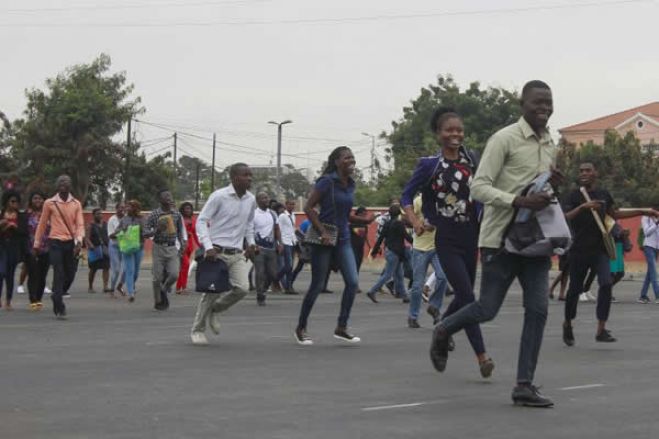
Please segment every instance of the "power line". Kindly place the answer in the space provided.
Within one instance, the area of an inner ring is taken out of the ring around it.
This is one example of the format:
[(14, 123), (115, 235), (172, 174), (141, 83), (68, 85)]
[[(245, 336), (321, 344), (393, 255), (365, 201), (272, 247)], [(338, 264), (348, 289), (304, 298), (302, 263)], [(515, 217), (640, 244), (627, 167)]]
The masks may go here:
[(84, 22), (62, 23), (0, 23), (0, 27), (11, 28), (16, 27), (49, 28), (93, 27), (98, 28), (151, 28), (174, 27), (203, 27), (226, 26), (255, 26), (278, 25), (300, 25), (311, 24), (330, 25), (357, 24), (367, 22), (395, 21), (430, 18), (485, 15), (493, 15), (543, 11), (612, 6), (629, 4), (654, 3), (654, 0), (615, 0), (607, 2), (595, 1), (575, 3), (507, 8), (473, 10), (465, 11), (433, 11), (417, 13), (386, 15), (378, 15), (351, 17), (300, 19), (228, 21), (139, 23), (100, 23)]
[(162, 3), (135, 3), (120, 5), (103, 5), (103, 4), (62, 7), (29, 8), (13, 9), (8, 9), (0, 10), (0, 13), (36, 13), (47, 12), (49, 13), (56, 12), (81, 11), (90, 10), (94, 11), (99, 10), (114, 10), (137, 9), (144, 9), (148, 8), (153, 9), (170, 8), (187, 7), (212, 6), (250, 4), (255, 3), (268, 2), (272, 0), (223, 0), (221, 1), (176, 2)]
[(144, 140), (140, 140), (139, 142), (139, 146), (143, 148), (145, 148), (152, 147), (167, 141), (172, 141), (171, 136), (166, 136), (166, 137), (154, 139)]
[(151, 151), (147, 153), (145, 154), (150, 157), (154, 155), (157, 155), (165, 151), (170, 149), (172, 146), (173, 145), (168, 145), (155, 151)]
[[(212, 142), (212, 137), (206, 137), (186, 132), (171, 129), (165, 125), (148, 122), (142, 120), (134, 119), (136, 122), (148, 125), (160, 129), (172, 132), (175, 132), (182, 136), (185, 136), (201, 140)], [(243, 149), (247, 151), (264, 153), (269, 155), (273, 153), (272, 151), (233, 143), (220, 141), (218, 139), (217, 143), (223, 145), (230, 146)], [(319, 162), (323, 160), (313, 159), (299, 155), (282, 153), (282, 156), (301, 159), (302, 160), (311, 160)], [(232, 152), (244, 153), (245, 151), (232, 150), (227, 148), (217, 148), (221, 150)]]
[[(232, 130), (199, 125), (163, 123), (157, 122), (143, 122), (148, 123), (156, 124), (162, 127), (169, 127), (173, 129), (187, 129), (210, 132), (216, 132), (225, 135), (232, 135), (248, 137), (254, 137), (266, 139), (276, 139), (277, 135), (257, 131), (239, 130)], [(283, 139), (292, 140), (308, 140), (328, 142), (334, 142), (346, 144), (359, 144), (368, 141), (360, 139), (354, 140), (308, 136), (283, 135)]]

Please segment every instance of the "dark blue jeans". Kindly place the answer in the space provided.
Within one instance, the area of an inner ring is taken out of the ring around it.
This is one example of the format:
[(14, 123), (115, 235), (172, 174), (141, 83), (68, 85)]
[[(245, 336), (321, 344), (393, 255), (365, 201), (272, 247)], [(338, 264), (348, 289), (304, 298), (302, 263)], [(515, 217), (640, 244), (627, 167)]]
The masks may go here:
[(612, 280), (610, 270), (610, 261), (608, 255), (604, 253), (588, 254), (584, 254), (573, 250), (570, 252), (569, 261), (570, 278), (568, 291), (566, 296), (565, 309), (565, 320), (570, 321), (576, 318), (579, 296), (583, 291), (584, 280), (589, 269), (596, 274), (599, 285), (596, 312), (598, 321), (607, 321), (610, 313), (612, 290)]
[[(468, 248), (463, 248), (450, 244), (444, 244), (437, 247), (437, 254), (447, 279), (454, 291), (454, 298), (448, 307), (443, 318), (447, 318), (466, 306), (475, 301), (474, 288), (477, 260), (477, 251), (475, 246)], [(465, 332), (475, 354), (479, 355), (485, 353), (485, 348), (481, 330), (479, 324), (470, 324), (465, 326)]]
[(356, 263), (354, 254), (349, 240), (337, 243), (335, 247), (316, 245), (312, 245), (311, 265), (312, 277), (310, 286), (305, 296), (300, 313), (298, 325), (298, 329), (306, 329), (309, 315), (316, 300), (324, 285), (333, 258), (339, 267), (344, 281), (345, 286), (342, 297), (340, 314), (338, 320), (338, 326), (343, 328), (347, 326), (356, 291), (358, 287), (358, 277)]
[(523, 293), (524, 321), (518, 360), (517, 383), (532, 383), (542, 342), (547, 315), (548, 302), (549, 272), (551, 261), (549, 257), (536, 257), (532, 258), (511, 254), (498, 249), (482, 248), (481, 253), (482, 274), (481, 279), (480, 298), (444, 319), (440, 324), (450, 335), (464, 329), (467, 325), (485, 322), (493, 319), (497, 314), (513, 281), (517, 278), (522, 286)]
[(284, 245), (284, 248), (282, 256), (283, 263), (281, 264), (281, 268), (277, 276), (277, 280), (282, 281), (284, 289), (288, 290), (292, 289), (293, 278), (292, 273), (293, 275), (293, 258), (295, 246), (289, 245)]
[(653, 291), (656, 299), (659, 299), (659, 283), (657, 280), (657, 276), (656, 263), (659, 250), (649, 246), (643, 246), (643, 252), (645, 256), (647, 264), (647, 269), (640, 295), (641, 298), (647, 298), (649, 286), (652, 285)]

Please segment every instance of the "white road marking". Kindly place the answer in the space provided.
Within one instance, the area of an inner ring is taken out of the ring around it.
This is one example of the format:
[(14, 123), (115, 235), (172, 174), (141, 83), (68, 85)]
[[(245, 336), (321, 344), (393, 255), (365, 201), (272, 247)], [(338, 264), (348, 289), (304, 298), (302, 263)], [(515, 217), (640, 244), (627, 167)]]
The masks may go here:
[(401, 408), (405, 408), (421, 406), (426, 404), (426, 402), (419, 402), (415, 403), (401, 404), (381, 406), (369, 407), (362, 408), (361, 410), (365, 412), (384, 410)]
[(589, 384), (585, 385), (568, 387), (561, 388), (558, 390), (566, 391), (571, 390), (575, 390), (586, 389), (603, 387), (606, 385), (604, 384), (599, 383), (597, 384)]

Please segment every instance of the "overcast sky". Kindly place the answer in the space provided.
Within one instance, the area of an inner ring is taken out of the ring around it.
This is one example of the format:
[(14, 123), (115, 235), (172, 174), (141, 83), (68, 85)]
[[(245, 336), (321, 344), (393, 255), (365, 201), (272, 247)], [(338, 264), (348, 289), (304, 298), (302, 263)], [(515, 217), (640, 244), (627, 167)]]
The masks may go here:
[[(391, 121), (401, 118), (402, 108), (418, 95), (420, 88), (434, 82), (438, 73), (452, 74), (463, 87), (473, 81), (519, 90), (528, 79), (543, 79), (554, 89), (555, 112), (550, 125), (555, 129), (659, 99), (659, 51), (656, 45), (659, 1), (481, 0), (446, 1), (438, 0), (334, 0), (330, 1), (300, 0), (0, 0), (0, 39), (3, 51), (0, 73), (0, 107), (11, 119), (19, 117), (25, 105), (23, 89), (43, 86), (45, 78), (52, 77), (69, 65), (88, 62), (103, 52), (112, 56), (113, 70), (125, 70), (147, 110), (142, 120), (178, 127), (181, 131), (209, 138), (215, 130), (220, 141), (247, 147), (220, 145), (218, 166), (222, 167), (240, 159), (255, 165), (269, 164), (276, 149), (276, 128), (267, 121), (291, 119), (295, 122), (284, 127), (284, 152), (298, 156), (283, 158), (283, 162), (316, 169), (334, 146), (348, 143), (357, 153), (359, 168), (368, 166), (370, 141), (362, 132), (377, 134), (391, 128)], [(210, 160), (210, 141), (182, 136), (181, 150)], [(137, 124), (138, 135), (149, 145), (172, 132)], [(145, 148), (152, 153), (168, 145), (167, 140)]]

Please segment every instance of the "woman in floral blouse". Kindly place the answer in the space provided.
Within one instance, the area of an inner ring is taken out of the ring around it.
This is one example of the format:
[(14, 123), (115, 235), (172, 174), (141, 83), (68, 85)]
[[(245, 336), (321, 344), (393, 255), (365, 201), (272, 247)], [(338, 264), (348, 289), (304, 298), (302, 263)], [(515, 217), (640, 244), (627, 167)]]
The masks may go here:
[[(444, 317), (452, 314), (475, 300), (473, 288), (476, 271), (480, 206), (471, 199), (470, 184), (477, 167), (477, 159), (473, 152), (466, 149), (462, 143), (464, 139), (464, 125), (461, 117), (453, 109), (440, 109), (433, 114), (431, 121), (431, 128), (441, 149), (436, 156), (421, 158), (412, 177), (405, 187), (401, 201), (417, 235), (422, 235), (426, 229), (413, 212), (413, 199), (417, 192), (421, 191), (424, 218), (435, 228), (435, 246), (440, 262), (449, 282), (455, 291), (455, 298), (446, 311)], [(465, 331), (477, 358), (481, 375), (486, 378), (490, 376), (494, 367), (493, 361), (487, 356), (479, 324), (466, 326)]]

